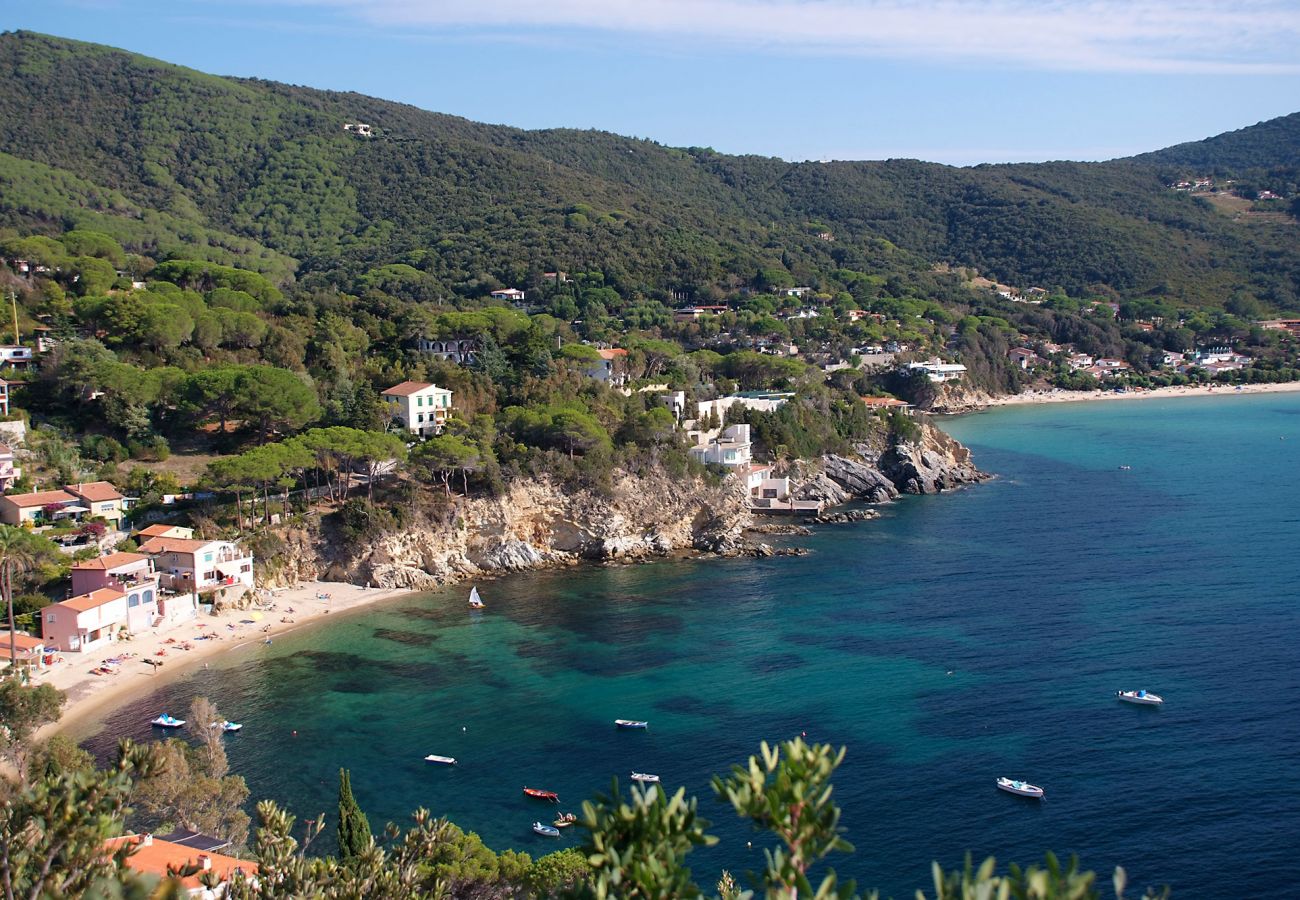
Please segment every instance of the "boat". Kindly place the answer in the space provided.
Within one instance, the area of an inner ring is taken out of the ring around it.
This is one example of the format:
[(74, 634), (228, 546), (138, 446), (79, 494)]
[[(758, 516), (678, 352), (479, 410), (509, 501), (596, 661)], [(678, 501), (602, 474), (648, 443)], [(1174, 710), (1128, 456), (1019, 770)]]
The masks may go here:
[(633, 772), (631, 775), (631, 780), (642, 783), (660, 783), (660, 775)]
[(150, 724), (154, 726), (166, 728), (180, 728), (186, 724), (185, 720), (177, 719), (165, 713), (151, 720)]
[(229, 733), (240, 731), (243, 727), (241, 723), (237, 723), (227, 720), (212, 723), (211, 727), (220, 729), (224, 732)]
[(532, 830), (539, 835), (550, 837), (559, 837), (561, 833), (559, 828), (539, 822), (534, 822), (532, 826)]
[(616, 727), (623, 729), (648, 729), (648, 722), (636, 720), (616, 719), (615, 722)]
[(525, 795), (536, 799), (542, 799), (554, 802), (559, 802), (559, 798), (557, 793), (553, 791), (524, 787), (523, 792)]
[(424, 758), (426, 762), (450, 765), (456, 765), (456, 758), (431, 754)]
[(1002, 790), (1020, 796), (1041, 799), (1046, 795), (1043, 788), (1022, 781), (1001, 777), (997, 779), (997, 787)]
[(1121, 690), (1116, 692), (1116, 698), (1122, 701), (1139, 705), (1158, 706), (1163, 704), (1163, 697), (1150, 693), (1145, 690), (1125, 691)]
[(480, 596), (475, 585), (472, 589), (468, 600), (468, 606), (473, 609), (481, 609), (485, 607), (485, 605)]
[(576, 814), (570, 813), (562, 813), (553, 822), (554, 827), (559, 828), (569, 827), (575, 824), (577, 820)]

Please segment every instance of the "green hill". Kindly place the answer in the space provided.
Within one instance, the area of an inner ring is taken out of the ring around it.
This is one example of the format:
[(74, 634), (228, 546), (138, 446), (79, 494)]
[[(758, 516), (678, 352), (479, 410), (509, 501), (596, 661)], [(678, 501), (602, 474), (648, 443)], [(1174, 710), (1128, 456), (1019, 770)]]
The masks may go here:
[[(1293, 164), (1300, 149), (1295, 115), (1192, 145), (1102, 164), (1058, 163), (957, 168), (915, 161), (804, 163), (676, 148), (594, 131), (527, 131), (475, 123), (361, 95), (212, 76), (108, 48), (25, 32), (0, 35), (0, 226), (31, 230), (88, 228), (111, 233), (130, 248), (166, 252), (184, 243), (196, 255), (310, 283), (350, 286), (375, 266), (405, 262), (442, 290), (467, 292), (486, 282), (517, 284), (546, 269), (602, 270), (610, 281), (650, 294), (695, 297), (778, 270), (794, 282), (820, 283), (841, 270), (915, 276), (938, 263), (974, 267), (988, 277), (1017, 285), (1061, 286), (1072, 294), (1162, 298), (1179, 304), (1217, 306), (1233, 295), (1249, 295), (1276, 309), (1300, 310), (1300, 245), (1294, 220), (1234, 220), (1201, 198), (1167, 189), (1172, 164), (1227, 167)], [(374, 126), (372, 139), (344, 131), (354, 121)]]

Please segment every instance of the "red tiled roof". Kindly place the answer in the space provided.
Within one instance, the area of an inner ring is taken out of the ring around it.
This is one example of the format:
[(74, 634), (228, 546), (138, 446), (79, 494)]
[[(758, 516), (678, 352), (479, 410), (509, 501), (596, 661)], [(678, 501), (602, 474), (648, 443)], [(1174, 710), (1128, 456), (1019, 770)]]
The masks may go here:
[(86, 612), (127, 596), (121, 591), (111, 588), (101, 588), (87, 594), (79, 595), (60, 602), (57, 605), (72, 609), (78, 612)]
[(410, 396), (424, 390), (435, 386), (434, 384), (408, 381), (406, 381), (389, 388), (381, 393), (386, 396)]
[(166, 537), (173, 529), (182, 526), (176, 526), (161, 524), (154, 524), (141, 529), (137, 534), (148, 537)]
[[(255, 861), (241, 859), (214, 852), (203, 853), (195, 848), (155, 838), (146, 846), (141, 835), (129, 835), (107, 840), (104, 847), (112, 853), (125, 844), (133, 846), (133, 850), (126, 860), (126, 866), (134, 871), (167, 878), (169, 867), (175, 870), (201, 863), (200, 857), (205, 856), (210, 862), (210, 869), (224, 881), (229, 881), (237, 868), (250, 875), (255, 875), (260, 869)], [(198, 873), (179, 879), (187, 889), (194, 890), (202, 888)]]
[[(45, 646), (44, 640), (21, 633), (14, 632), (13, 638), (16, 649), (20, 652), (25, 652), (29, 653), (37, 649)], [(0, 655), (7, 654), (10, 642), (10, 634), (7, 630), (0, 633)]]
[(115, 552), (98, 558), (73, 564), (71, 568), (75, 570), (107, 570), (130, 564), (149, 560), (148, 556), (142, 554), (127, 552)]
[(65, 486), (68, 491), (90, 502), (106, 502), (123, 499), (123, 495), (110, 483), (106, 481), (99, 481)]
[(64, 490), (51, 490), (24, 494), (6, 495), (3, 499), (21, 508), (40, 507), (52, 504), (61, 504), (75, 502), (78, 498)]
[(150, 554), (172, 552), (187, 553), (191, 554), (213, 542), (194, 539), (185, 539), (165, 537), (154, 537), (141, 545), (140, 550), (145, 553)]
[(624, 357), (628, 355), (627, 349), (617, 348), (597, 350), (601, 357), (607, 360)]

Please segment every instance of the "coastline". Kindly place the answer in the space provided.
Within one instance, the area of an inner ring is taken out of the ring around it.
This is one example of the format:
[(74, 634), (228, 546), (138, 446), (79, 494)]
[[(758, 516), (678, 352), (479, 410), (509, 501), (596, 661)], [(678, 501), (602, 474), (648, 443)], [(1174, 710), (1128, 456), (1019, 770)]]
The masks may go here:
[[(42, 728), (35, 737), (38, 742), (61, 732), (80, 740), (99, 721), (129, 700), (179, 678), (204, 663), (285, 634), (336, 613), (350, 611), (414, 592), (405, 588), (370, 588), (346, 583), (314, 581), (268, 592), (273, 609), (230, 609), (116, 643), (88, 654), (60, 654), (64, 661), (36, 679), (35, 683), (50, 684), (66, 693), (68, 700), (58, 721)], [(135, 654), (121, 663), (116, 674), (95, 676), (91, 671), (105, 659), (126, 654)], [(162, 659), (163, 666), (155, 668), (145, 663), (145, 659)]]
[(1019, 394), (992, 398), (969, 410), (954, 410), (956, 414), (1003, 406), (1069, 402), (1113, 401), (1210, 396), (1234, 396), (1294, 392), (1300, 391), (1300, 382), (1285, 382), (1241, 385), (1239, 389), (1235, 386), (1174, 386), (1145, 389), (1132, 389), (1122, 392), (1100, 390), (1090, 391), (1072, 391), (1061, 389), (1046, 391), (1029, 391)]

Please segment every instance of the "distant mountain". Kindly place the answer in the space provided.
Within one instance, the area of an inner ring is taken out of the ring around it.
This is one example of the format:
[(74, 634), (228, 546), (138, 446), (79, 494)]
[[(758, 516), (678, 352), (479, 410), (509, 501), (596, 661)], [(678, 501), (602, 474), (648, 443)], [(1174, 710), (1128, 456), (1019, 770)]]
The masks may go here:
[[(213, 76), (109, 48), (25, 32), (0, 35), (0, 226), (47, 230), (76, 226), (108, 231), (130, 246), (216, 259), (299, 280), (356, 287), (364, 273), (385, 264), (405, 263), (451, 291), (492, 279), (514, 284), (545, 270), (603, 270), (609, 279), (648, 292), (693, 297), (764, 276), (800, 282), (833, 281), (842, 270), (917, 277), (937, 264), (968, 266), (1005, 283), (1064, 287), (1076, 295), (1158, 296), (1188, 304), (1215, 305), (1242, 292), (1280, 309), (1300, 309), (1300, 240), (1290, 218), (1231, 218), (1203, 199), (1167, 189), (1168, 166), (1183, 158), (1202, 166), (1287, 165), (1300, 153), (1299, 114), (1191, 145), (1102, 164), (1054, 163), (957, 168), (914, 161), (803, 163), (675, 148), (596, 131), (530, 131), (486, 125), (356, 94)], [(347, 124), (370, 125), (373, 137), (345, 130)]]
[(1179, 166), (1207, 173), (1235, 174), (1251, 170), (1281, 167), (1300, 169), (1300, 112), (1201, 140), (1180, 144), (1130, 158), (1135, 162), (1163, 166)]

